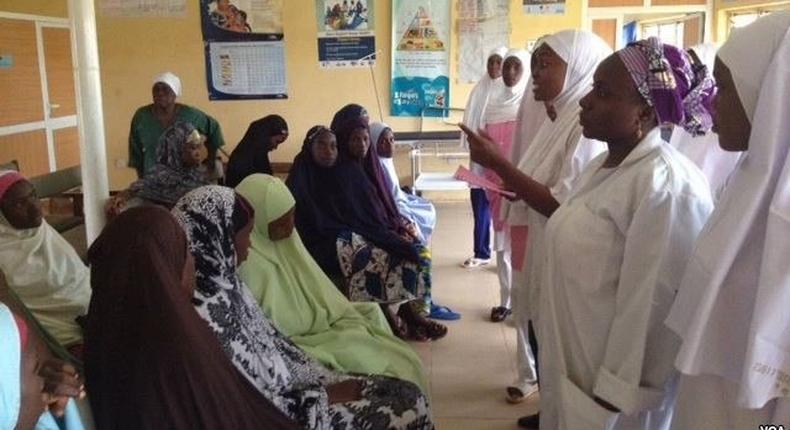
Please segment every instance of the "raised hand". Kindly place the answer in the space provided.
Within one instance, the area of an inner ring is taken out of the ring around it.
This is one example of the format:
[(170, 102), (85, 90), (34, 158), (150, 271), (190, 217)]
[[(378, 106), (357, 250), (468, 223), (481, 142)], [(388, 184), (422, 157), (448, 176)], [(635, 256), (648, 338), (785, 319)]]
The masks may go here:
[(470, 148), (470, 156), (471, 160), (487, 168), (496, 170), (496, 167), (507, 161), (501, 153), (500, 148), (488, 134), (482, 130), (475, 132), (462, 123), (457, 124), (467, 136)]

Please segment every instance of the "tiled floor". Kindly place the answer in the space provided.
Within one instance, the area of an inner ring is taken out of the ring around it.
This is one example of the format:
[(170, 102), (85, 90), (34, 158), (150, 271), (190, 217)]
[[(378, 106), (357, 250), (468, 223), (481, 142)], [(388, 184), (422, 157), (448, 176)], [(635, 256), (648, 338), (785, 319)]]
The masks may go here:
[(441, 203), (436, 205), (439, 213), (437, 229), (432, 240), (433, 264), (433, 297), (437, 302), (463, 314), (461, 321), (449, 322), (449, 333), (444, 339), (431, 343), (413, 343), (422, 358), (429, 377), (433, 415), (439, 430), (471, 429), (517, 429), (516, 418), (533, 413), (537, 410), (537, 395), (518, 405), (510, 405), (504, 400), (505, 387), (514, 380), (515, 372), (515, 330), (507, 323), (489, 323), (488, 316), (492, 306), (498, 305), (499, 292), (495, 266), (469, 271), (458, 265), (471, 254), (472, 213), (468, 203)]

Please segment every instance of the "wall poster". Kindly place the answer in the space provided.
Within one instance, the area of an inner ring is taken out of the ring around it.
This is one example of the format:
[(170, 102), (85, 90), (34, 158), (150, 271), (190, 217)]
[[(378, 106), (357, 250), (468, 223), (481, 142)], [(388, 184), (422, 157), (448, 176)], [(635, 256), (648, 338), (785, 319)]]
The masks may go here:
[(458, 11), (459, 50), (458, 73), (458, 82), (473, 83), (478, 81), (487, 70), (486, 65), (488, 55), (493, 49), (504, 46), (509, 46), (510, 26), (510, 20), (509, 16), (510, 0), (460, 0)]
[(427, 116), (438, 117), (448, 115), (441, 108), (449, 107), (450, 90), (449, 86), (450, 0), (392, 0), (392, 49), (391, 116)]
[(287, 87), (282, 10), (283, 0), (200, 0), (202, 28), (205, 50), (206, 72), (209, 96), (209, 100), (225, 100), (287, 98)]
[(523, 0), (523, 8), (525, 14), (546, 15), (560, 15), (565, 13), (565, 6), (566, 0)]
[(186, 13), (186, 0), (102, 0), (101, 5), (101, 11), (104, 16), (121, 17), (132, 17), (136, 18), (145, 17), (184, 17)]
[(318, 51), (319, 63), (322, 68), (361, 67), (375, 64), (376, 57), (374, 24), (375, 20), (373, 0), (315, 0), (318, 35)]

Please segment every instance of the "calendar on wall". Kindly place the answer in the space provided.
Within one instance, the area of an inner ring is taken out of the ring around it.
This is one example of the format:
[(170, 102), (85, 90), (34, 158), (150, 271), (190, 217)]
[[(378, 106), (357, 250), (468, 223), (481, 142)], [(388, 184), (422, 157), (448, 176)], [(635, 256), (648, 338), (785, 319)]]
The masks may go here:
[(213, 0), (201, 0), (201, 17), (204, 43), (209, 100), (231, 100), (287, 98), (287, 86), (284, 39), (282, 20), (282, 0), (236, 0), (224, 2)]

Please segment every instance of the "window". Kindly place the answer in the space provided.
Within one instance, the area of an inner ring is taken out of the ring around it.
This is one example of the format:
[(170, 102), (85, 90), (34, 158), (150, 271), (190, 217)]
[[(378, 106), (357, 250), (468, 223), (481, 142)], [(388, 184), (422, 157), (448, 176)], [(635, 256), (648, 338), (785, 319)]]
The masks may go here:
[(774, 7), (768, 8), (762, 8), (736, 11), (728, 13), (728, 26), (727, 30), (729, 35), (733, 28), (738, 28), (746, 26), (757, 20), (759, 18), (779, 10), (785, 10), (790, 9), (790, 2)]
[(642, 39), (654, 36), (659, 38), (664, 43), (684, 47), (684, 20), (679, 21), (655, 22), (641, 25), (641, 37)]
[(729, 17), (729, 29), (738, 28), (743, 27), (750, 24), (762, 16), (769, 14), (771, 12), (763, 11), (748, 11), (750, 12), (736, 13), (731, 13)]

